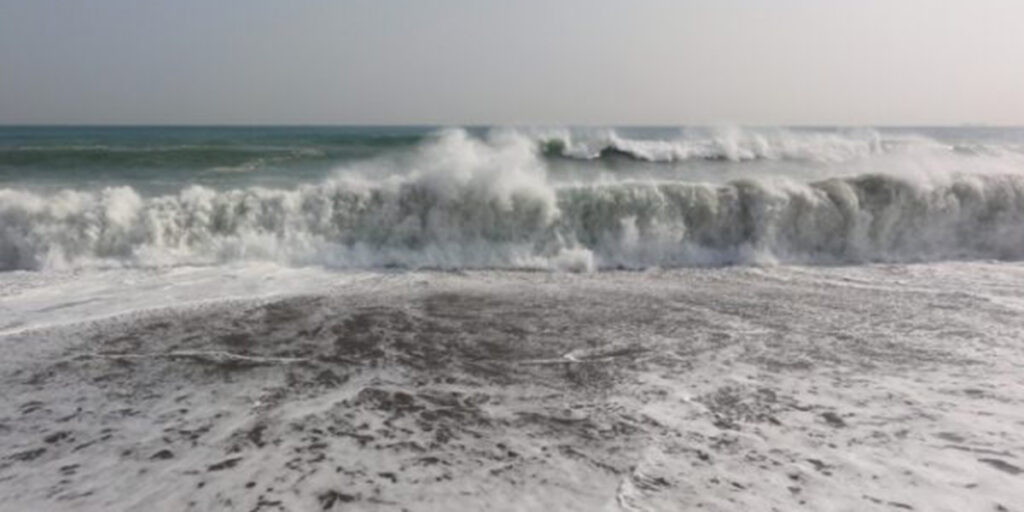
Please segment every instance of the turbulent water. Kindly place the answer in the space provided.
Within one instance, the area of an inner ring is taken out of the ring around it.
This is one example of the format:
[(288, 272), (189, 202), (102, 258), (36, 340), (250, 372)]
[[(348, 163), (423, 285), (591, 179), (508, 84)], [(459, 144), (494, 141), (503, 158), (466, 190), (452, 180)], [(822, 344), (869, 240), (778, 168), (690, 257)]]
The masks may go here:
[(754, 510), (1010, 510), (1024, 502), (1024, 380), (1024, 128), (375, 128), (0, 127), (0, 457), (0, 510)]
[(1021, 258), (1024, 254), (1024, 130), (963, 129), (879, 130), (659, 129), (608, 130), (222, 128), (6, 129), (0, 133), (0, 270), (109, 266), (158, 266), (264, 260), (286, 264), (355, 268), (393, 267), (586, 269), (666, 267), (774, 262), (845, 263)]

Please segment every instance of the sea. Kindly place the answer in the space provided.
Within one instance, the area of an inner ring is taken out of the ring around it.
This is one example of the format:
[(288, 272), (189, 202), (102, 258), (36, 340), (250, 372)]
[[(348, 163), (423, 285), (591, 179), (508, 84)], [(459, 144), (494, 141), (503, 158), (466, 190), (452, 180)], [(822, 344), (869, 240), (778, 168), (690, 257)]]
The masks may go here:
[(1024, 262), (1024, 127), (796, 127), (2, 126), (0, 135), (0, 396), (0, 510), (776, 510), (1012, 510), (1024, 502)]

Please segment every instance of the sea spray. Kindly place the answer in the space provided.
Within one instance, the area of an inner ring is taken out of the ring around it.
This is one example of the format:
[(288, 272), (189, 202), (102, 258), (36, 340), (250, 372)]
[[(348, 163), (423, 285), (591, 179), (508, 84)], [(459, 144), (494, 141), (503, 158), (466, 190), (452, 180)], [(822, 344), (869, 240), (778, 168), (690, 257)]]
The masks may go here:
[(435, 133), (400, 159), (369, 159), (340, 168), (331, 178), (290, 188), (246, 187), (224, 190), (192, 185), (175, 194), (147, 196), (125, 185), (94, 191), (65, 190), (52, 194), (0, 188), (0, 270), (38, 270), (100, 266), (208, 265), (236, 261), (270, 261), (290, 265), (319, 265), (342, 268), (513, 268), (579, 270), (737, 264), (790, 263), (816, 264), (1022, 258), (1024, 254), (1024, 176), (1005, 159), (974, 173), (944, 166), (945, 153), (904, 162), (898, 155), (871, 159), (869, 163), (890, 165), (887, 173), (873, 172), (803, 181), (782, 176), (753, 177), (709, 184), (678, 179), (632, 179), (627, 175), (600, 182), (553, 178), (537, 137), (513, 130), (496, 130), (484, 138), (454, 128)]

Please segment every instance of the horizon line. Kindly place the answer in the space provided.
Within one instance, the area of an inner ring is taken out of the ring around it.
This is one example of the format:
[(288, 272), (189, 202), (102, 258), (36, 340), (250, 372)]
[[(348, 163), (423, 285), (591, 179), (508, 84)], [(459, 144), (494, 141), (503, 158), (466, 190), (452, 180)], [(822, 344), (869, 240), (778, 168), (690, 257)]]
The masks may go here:
[(834, 124), (824, 123), (803, 123), (781, 124), (757, 123), (696, 123), (692, 124), (654, 123), (649, 124), (633, 123), (565, 123), (561, 124), (541, 123), (348, 123), (4, 123), (0, 122), (0, 128), (87, 128), (91, 127), (158, 128), (503, 128), (705, 128), (728, 127), (757, 128), (1024, 128), (1024, 124), (997, 124), (965, 122), (961, 123), (922, 124), (918, 123), (903, 124), (899, 123), (861, 124), (845, 123)]

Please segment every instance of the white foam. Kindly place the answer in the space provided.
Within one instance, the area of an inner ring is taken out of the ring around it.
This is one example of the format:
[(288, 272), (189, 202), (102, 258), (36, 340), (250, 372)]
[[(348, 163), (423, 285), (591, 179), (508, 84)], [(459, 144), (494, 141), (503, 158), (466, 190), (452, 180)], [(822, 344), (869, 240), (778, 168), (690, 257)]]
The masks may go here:
[[(617, 152), (639, 160), (654, 162), (678, 162), (690, 160), (725, 160), (735, 162), (758, 160), (803, 160), (815, 162), (841, 162), (885, 152), (881, 135), (875, 130), (852, 130), (846, 133), (801, 132), (779, 129), (752, 130), (735, 127), (722, 127), (709, 130), (691, 130), (680, 133), (678, 137), (669, 139), (638, 139), (626, 137), (614, 130), (600, 130), (588, 133), (575, 133), (567, 130), (538, 132), (535, 136), (548, 143), (555, 142), (561, 156), (586, 160), (601, 158), (606, 152)], [(921, 143), (931, 142), (920, 138)]]
[(143, 197), (130, 187), (114, 187), (98, 192), (64, 191), (49, 195), (9, 189), (0, 189), (0, 269), (58, 269), (203, 265), (260, 261), (295, 266), (318, 265), (343, 268), (404, 267), (574, 269), (786, 262), (815, 263), (890, 261), (930, 261), (967, 258), (1008, 259), (1024, 258), (1024, 177), (1013, 159), (946, 154), (887, 154), (844, 167), (847, 173), (824, 169), (819, 179), (810, 181), (779, 175), (754, 176), (713, 185), (671, 177), (658, 180), (632, 180), (628, 175), (598, 182), (552, 180), (534, 138), (515, 131), (496, 131), (481, 140), (461, 130), (448, 130), (435, 136), (404, 161), (369, 161), (341, 170), (329, 180), (288, 190), (255, 187), (218, 191), (194, 185), (173, 196)]

